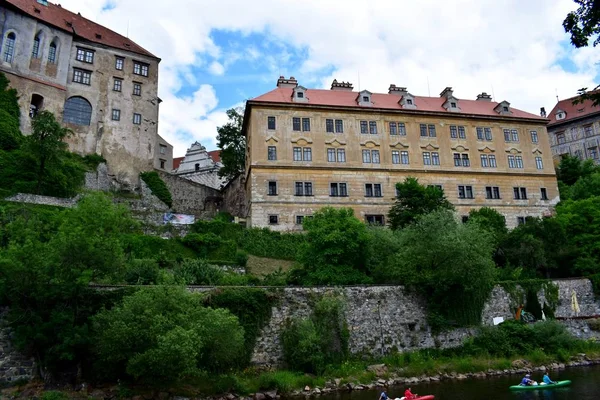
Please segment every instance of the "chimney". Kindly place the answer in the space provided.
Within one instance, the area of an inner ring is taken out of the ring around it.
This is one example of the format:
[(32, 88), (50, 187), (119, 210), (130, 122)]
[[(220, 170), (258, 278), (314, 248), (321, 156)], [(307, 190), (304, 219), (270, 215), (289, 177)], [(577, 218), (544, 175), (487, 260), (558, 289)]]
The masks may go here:
[(545, 118), (547, 115), (545, 108), (546, 107), (541, 107), (540, 110), (540, 116)]
[(331, 90), (342, 91), (352, 91), (353, 89), (353, 85), (349, 82), (339, 82), (335, 79), (334, 79), (331, 85)]
[(486, 93), (487, 92), (482, 92), (481, 94), (477, 95), (477, 101), (484, 101), (491, 102), (491, 96)]
[(277, 87), (282, 88), (294, 88), (298, 86), (298, 82), (297, 81), (293, 76), (288, 79), (287, 80), (284, 76), (280, 76), (277, 82)]
[(453, 92), (452, 87), (447, 87), (440, 93), (440, 97), (444, 97), (448, 99), (449, 98), (453, 97)]
[(390, 84), (388, 91), (388, 94), (395, 94), (400, 96), (404, 96), (408, 94), (407, 89), (406, 87), (398, 87), (394, 84)]

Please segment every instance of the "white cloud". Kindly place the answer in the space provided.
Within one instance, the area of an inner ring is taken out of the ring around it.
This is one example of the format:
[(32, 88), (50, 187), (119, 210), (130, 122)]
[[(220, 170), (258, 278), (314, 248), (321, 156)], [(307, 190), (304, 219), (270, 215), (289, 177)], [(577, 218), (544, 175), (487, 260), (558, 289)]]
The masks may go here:
[[(332, 79), (349, 80), (361, 88), (385, 93), (390, 83), (405, 86), (415, 95), (437, 95), (445, 86), (452, 86), (459, 98), (473, 98), (482, 91), (493, 92), (497, 101), (507, 99), (513, 106), (537, 113), (542, 105), (548, 110), (554, 105), (556, 90), (562, 98), (573, 96), (578, 88), (591, 85), (598, 72), (597, 53), (593, 48), (583, 49), (563, 48), (560, 43), (568, 39), (562, 28), (562, 19), (577, 6), (570, 0), (498, 0), (494, 1), (466, 0), (445, 1), (425, 0), (414, 2), (391, 0), (347, 0), (343, 2), (331, 0), (305, 0), (301, 1), (255, 0), (251, 6), (240, 0), (173, 0), (169, 2), (154, 0), (112, 0), (113, 10), (101, 11), (103, 5), (94, 0), (61, 0), (62, 5), (124, 34), (128, 25), (131, 38), (162, 58), (159, 94), (162, 98), (160, 128), (161, 134), (176, 145), (180, 155), (194, 139), (208, 140), (216, 137), (216, 126), (225, 120), (213, 90), (201, 85), (192, 97), (183, 99), (174, 96), (184, 84), (196, 88), (203, 82), (195, 82), (191, 67), (201, 65), (201, 60), (210, 60), (208, 70), (217, 75), (224, 73), (229, 65), (243, 58), (252, 62), (260, 61), (275, 83), (279, 71), (296, 76), (301, 82), (314, 82), (327, 88)], [(261, 33), (266, 35), (265, 41), (277, 48), (277, 54), (264, 54), (252, 44), (234, 43), (233, 49), (219, 48), (210, 35), (215, 28), (242, 34)], [(288, 69), (291, 47), (302, 49), (307, 56), (298, 70)], [(565, 58), (570, 59), (578, 71), (569, 73), (556, 63)], [(334, 72), (322, 76), (322, 70)], [(232, 84), (232, 91), (239, 92)]]

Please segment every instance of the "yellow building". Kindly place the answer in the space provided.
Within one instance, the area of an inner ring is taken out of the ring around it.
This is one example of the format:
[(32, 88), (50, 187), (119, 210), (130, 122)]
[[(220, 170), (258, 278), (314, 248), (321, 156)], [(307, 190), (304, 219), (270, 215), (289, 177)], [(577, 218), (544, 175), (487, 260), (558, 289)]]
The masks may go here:
[(522, 223), (526, 217), (548, 215), (559, 200), (559, 194), (546, 127), (547, 119), (512, 108), (507, 101), (496, 103), (485, 93), (478, 95), (476, 100), (466, 100), (455, 97), (451, 88), (447, 88), (437, 97), (414, 96), (404, 88), (391, 85), (388, 94), (372, 93), (366, 90), (355, 92), (351, 84), (334, 80), (330, 90), (306, 89), (293, 78), (279, 78), (276, 89), (247, 102), (243, 129), (247, 139), (246, 176), (247, 220), (249, 226), (286, 230), (301, 229), (302, 220), (324, 206), (352, 207), (357, 217), (371, 223), (386, 223), (387, 214), (395, 199), (395, 184), (409, 177), (416, 177), (423, 184), (441, 186), (460, 216), (466, 217), (470, 210), (486, 206), (494, 208), (505, 216), (509, 227)]

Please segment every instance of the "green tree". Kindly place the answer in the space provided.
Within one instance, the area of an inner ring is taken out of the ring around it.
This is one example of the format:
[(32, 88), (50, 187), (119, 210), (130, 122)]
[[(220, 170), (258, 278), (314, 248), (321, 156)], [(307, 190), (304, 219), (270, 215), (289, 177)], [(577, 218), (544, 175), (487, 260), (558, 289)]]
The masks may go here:
[(221, 127), (217, 128), (217, 146), (221, 151), (220, 155), (223, 165), (219, 172), (219, 176), (223, 177), (230, 180), (235, 178), (245, 170), (246, 139), (242, 132), (244, 110), (241, 108), (232, 109), (226, 111), (229, 120), (228, 123)]
[(61, 154), (67, 149), (67, 144), (62, 141), (71, 134), (71, 130), (60, 125), (56, 120), (53, 114), (48, 111), (40, 111), (33, 120), (32, 125), (32, 134), (28, 138), (29, 150), (35, 157), (37, 161), (37, 178), (36, 193), (41, 194), (42, 184), (47, 174), (48, 165), (54, 161), (59, 159)]
[[(596, 196), (600, 196), (600, 172), (596, 172), (588, 176), (581, 177), (570, 189), (570, 196), (565, 199), (581, 200), (592, 197)], [(562, 193), (561, 198), (562, 200)]]
[(20, 116), (20, 111), (18, 103), (18, 95), (16, 90), (9, 87), (9, 81), (3, 73), (0, 73), (0, 109), (7, 113), (18, 123)]
[(110, 310), (103, 311), (93, 318), (96, 341), (95, 349), (98, 359), (98, 369), (108, 376), (129, 376), (140, 382), (153, 385), (173, 384), (183, 379), (199, 375), (203, 372), (224, 372), (234, 368), (244, 345), (244, 329), (238, 324), (238, 319), (227, 310), (207, 308), (202, 305), (202, 297), (179, 287), (159, 287), (143, 289), (123, 299), (123, 303)]
[[(569, 13), (563, 22), (563, 26), (566, 32), (571, 35), (571, 44), (577, 48), (588, 47), (590, 39), (594, 39), (592, 43), (594, 47), (600, 43), (600, 1), (596, 0), (574, 0), (579, 7), (576, 10)], [(579, 90), (581, 97), (574, 102), (575, 104), (580, 103), (588, 99), (593, 101), (593, 106), (600, 106), (600, 92), (596, 91), (600, 86), (596, 86), (592, 91), (588, 91), (586, 87)]]
[(476, 223), (482, 228), (488, 230), (493, 233), (494, 237), (499, 240), (507, 233), (506, 220), (504, 216), (494, 209), (489, 207), (483, 207), (479, 209), (472, 209), (469, 213), (469, 223)]
[(413, 288), (427, 299), (430, 322), (439, 327), (439, 319), (449, 320), (461, 325), (480, 323), (481, 313), (485, 302), (489, 296), (495, 279), (495, 267), (491, 256), (494, 250), (493, 239), (490, 233), (476, 224), (463, 224), (457, 221), (453, 212), (441, 209), (419, 217), (416, 222), (402, 230), (399, 235), (400, 248), (389, 266), (389, 280), (394, 283), (407, 285)]
[(394, 230), (404, 227), (412, 223), (420, 216), (431, 212), (438, 209), (444, 209), (453, 210), (454, 208), (450, 202), (445, 198), (444, 191), (434, 186), (425, 186), (420, 184), (416, 178), (408, 177), (404, 182), (396, 184), (397, 197), (395, 203), (390, 210), (388, 216), (390, 227)]
[(335, 285), (346, 284), (367, 283), (371, 280), (366, 275), (367, 246), (369, 238), (366, 225), (354, 217), (353, 209), (325, 207), (314, 214), (313, 218), (305, 219), (303, 226), (306, 232), (306, 242), (299, 252), (298, 261), (302, 264), (302, 268), (294, 270), (292, 280), (298, 283), (310, 285), (330, 284)]
[(569, 186), (574, 185), (580, 178), (589, 176), (597, 170), (597, 167), (594, 165), (593, 160), (582, 161), (577, 157), (569, 155), (565, 155), (561, 160), (557, 170), (557, 178), (563, 183)]

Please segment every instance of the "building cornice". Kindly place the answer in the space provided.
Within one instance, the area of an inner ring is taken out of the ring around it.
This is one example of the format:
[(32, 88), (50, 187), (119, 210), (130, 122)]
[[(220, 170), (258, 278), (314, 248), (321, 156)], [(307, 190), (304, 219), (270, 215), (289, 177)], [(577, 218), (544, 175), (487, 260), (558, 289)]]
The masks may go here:
[(38, 79), (19, 74), (12, 71), (4, 68), (0, 65), (0, 72), (1, 72), (15, 76), (19, 78), (28, 80), (37, 83), (57, 89), (62, 91), (66, 91), (67, 89), (66, 87), (61, 85), (55, 84)]

